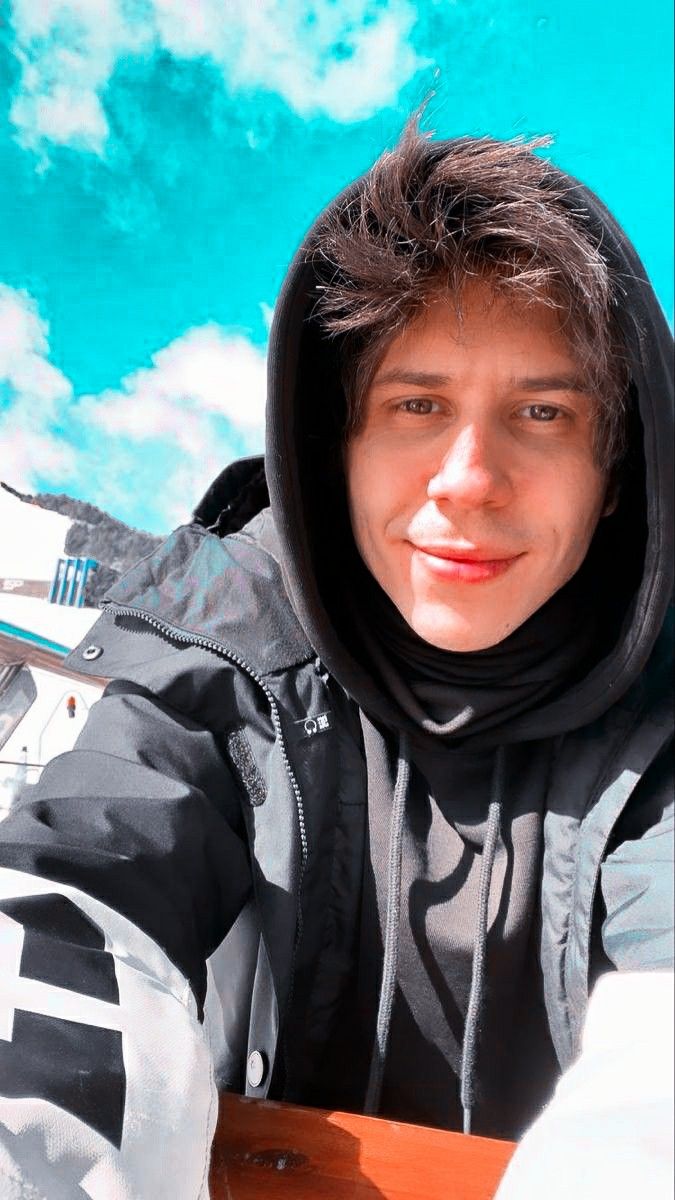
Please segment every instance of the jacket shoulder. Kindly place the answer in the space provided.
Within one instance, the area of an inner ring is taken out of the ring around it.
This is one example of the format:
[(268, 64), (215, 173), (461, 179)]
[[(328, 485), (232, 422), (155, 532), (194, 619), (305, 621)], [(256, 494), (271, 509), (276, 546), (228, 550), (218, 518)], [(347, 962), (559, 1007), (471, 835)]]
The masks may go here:
[[(195, 644), (221, 650), (235, 662), (240, 661), (258, 675), (267, 675), (299, 665), (313, 658), (313, 650), (286, 596), (281, 568), (275, 558), (253, 538), (240, 532), (223, 538), (194, 524), (178, 528), (157, 551), (139, 562), (115, 584), (103, 601), (106, 628), (117, 619), (135, 616), (170, 636), (172, 631)], [(73, 653), (81, 671), (79, 647)], [(101, 664), (94, 662), (91, 667), (101, 670)], [(95, 641), (94, 630), (86, 640)]]

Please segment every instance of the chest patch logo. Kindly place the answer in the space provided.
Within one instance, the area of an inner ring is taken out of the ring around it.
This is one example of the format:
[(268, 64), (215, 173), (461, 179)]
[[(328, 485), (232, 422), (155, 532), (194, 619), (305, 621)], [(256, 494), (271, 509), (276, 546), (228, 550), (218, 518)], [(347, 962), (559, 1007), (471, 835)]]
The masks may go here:
[(294, 723), (299, 732), (302, 739), (311, 738), (332, 728), (331, 715), (329, 711), (312, 716), (308, 716)]

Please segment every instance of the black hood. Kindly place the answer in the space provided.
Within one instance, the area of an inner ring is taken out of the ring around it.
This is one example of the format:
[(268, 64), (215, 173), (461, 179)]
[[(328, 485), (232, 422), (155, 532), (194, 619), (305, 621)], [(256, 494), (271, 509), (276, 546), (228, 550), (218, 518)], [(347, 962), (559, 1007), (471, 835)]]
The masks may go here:
[[(602, 555), (611, 575), (611, 592), (621, 611), (612, 613), (613, 642), (568, 692), (538, 709), (534, 726), (531, 719), (517, 724), (512, 736), (547, 736), (585, 724), (610, 707), (634, 682), (646, 664), (662, 626), (672, 592), (673, 498), (673, 422), (672, 339), (666, 320), (636, 252), (613, 217), (593, 193), (569, 177), (561, 176), (570, 208), (583, 213), (619, 285), (619, 319), (630, 363), (633, 403), (629, 448), (617, 511), (601, 523)], [(336, 513), (335, 487), (344, 407), (336, 345), (320, 333), (311, 313), (316, 300), (316, 277), (311, 261), (314, 234), (311, 229), (291, 266), (276, 307), (269, 350), (266, 473), (284, 579), (293, 608), (326, 668), (370, 715), (391, 723), (391, 705), (352, 651), (336, 606), (331, 567), (344, 556), (346, 510)], [(334, 203), (339, 203), (357, 187), (357, 183)]]

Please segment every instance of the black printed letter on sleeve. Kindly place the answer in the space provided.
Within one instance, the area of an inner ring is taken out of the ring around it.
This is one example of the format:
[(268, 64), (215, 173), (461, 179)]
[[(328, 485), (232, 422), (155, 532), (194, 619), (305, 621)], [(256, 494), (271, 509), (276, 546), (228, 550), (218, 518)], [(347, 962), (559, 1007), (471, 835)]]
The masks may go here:
[(0, 901), (0, 910), (23, 928), (23, 941), (18, 971), (20, 979), (33, 980), (59, 989), (61, 1016), (40, 1013), (38, 1004), (16, 1005), (9, 1035), (0, 1028), (0, 1091), (11, 1098), (37, 1098), (52, 1102), (81, 1119), (119, 1148), (122, 1137), (126, 1083), (120, 1030), (98, 1027), (78, 1020), (78, 997), (85, 996), (119, 1006), (119, 995), (113, 956), (105, 950), (105, 940), (100, 930), (67, 896), (51, 894)]

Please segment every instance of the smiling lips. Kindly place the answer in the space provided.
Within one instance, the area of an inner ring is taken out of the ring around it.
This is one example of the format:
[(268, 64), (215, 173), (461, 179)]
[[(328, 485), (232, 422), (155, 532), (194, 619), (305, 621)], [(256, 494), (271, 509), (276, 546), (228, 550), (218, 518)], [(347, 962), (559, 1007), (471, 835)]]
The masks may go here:
[(485, 582), (504, 574), (521, 555), (494, 555), (495, 551), (488, 551), (440, 546), (413, 544), (413, 558), (427, 571), (438, 579), (455, 582), (472, 583)]

